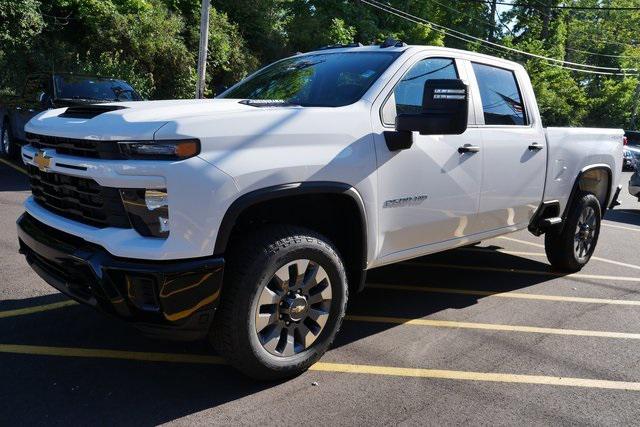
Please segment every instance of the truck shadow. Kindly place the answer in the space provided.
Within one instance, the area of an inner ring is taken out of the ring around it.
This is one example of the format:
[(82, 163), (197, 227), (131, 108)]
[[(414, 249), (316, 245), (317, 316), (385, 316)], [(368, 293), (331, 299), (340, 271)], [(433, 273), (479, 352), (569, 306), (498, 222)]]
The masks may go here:
[[(304, 375), (288, 382), (272, 383), (257, 383), (244, 377), (226, 365), (152, 362), (103, 358), (67, 357), (17, 354), (1, 351), (0, 356), (3, 384), (0, 393), (5, 408), (0, 419), (32, 424), (47, 420), (47, 424), (157, 424), (170, 421), (268, 390), (288, 396), (310, 385), (309, 375)], [(386, 285), (392, 289), (368, 288), (353, 301), (348, 313), (358, 315), (420, 318), (448, 309), (461, 309), (476, 304), (482, 296), (394, 290), (394, 286), (429, 286), (454, 289), (508, 291), (525, 288), (549, 280), (555, 276), (515, 275), (471, 270), (455, 270), (440, 266), (424, 266), (430, 264), (482, 266), (543, 271), (551, 271), (547, 264), (489, 250), (485, 251), (451, 251), (376, 270), (370, 273), (368, 283)], [(105, 317), (84, 306), (72, 305), (64, 308), (12, 317), (0, 318), (0, 348), (7, 344), (77, 348), (105, 349), (136, 352), (211, 354), (206, 342), (178, 343), (148, 339), (123, 323)], [(346, 321), (334, 345), (339, 348), (398, 326), (393, 324), (350, 322)], [(0, 312), (52, 303), (66, 300), (59, 293), (47, 296), (0, 302)]]
[(608, 210), (605, 215), (605, 219), (611, 221), (632, 225), (640, 226), (640, 209), (615, 209), (611, 210)]
[[(4, 163), (0, 161), (0, 192), (30, 191), (29, 179), (25, 174), (20, 173)], [(18, 161), (11, 161), (12, 164), (18, 165)]]

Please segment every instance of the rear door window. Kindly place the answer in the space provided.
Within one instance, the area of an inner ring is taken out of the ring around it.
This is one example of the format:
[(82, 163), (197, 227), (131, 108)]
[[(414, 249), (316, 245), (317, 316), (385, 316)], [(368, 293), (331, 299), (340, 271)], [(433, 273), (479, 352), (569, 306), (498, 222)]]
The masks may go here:
[(513, 71), (478, 63), (473, 63), (472, 65), (479, 87), (484, 116), (485, 125), (528, 125), (525, 109), (515, 75)]

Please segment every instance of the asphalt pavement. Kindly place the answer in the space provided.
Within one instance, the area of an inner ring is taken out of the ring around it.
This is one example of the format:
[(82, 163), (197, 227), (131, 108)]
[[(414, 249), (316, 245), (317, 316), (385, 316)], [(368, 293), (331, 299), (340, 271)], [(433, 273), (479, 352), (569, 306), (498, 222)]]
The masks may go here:
[(0, 425), (21, 424), (73, 425), (240, 424), (350, 425), (373, 424), (446, 425), (461, 424), (638, 424), (640, 412), (640, 203), (625, 192), (630, 173), (623, 174), (622, 205), (607, 213), (595, 257), (582, 272), (566, 276), (552, 271), (544, 255), (543, 240), (522, 231), (471, 247), (425, 257), (370, 272), (366, 290), (354, 301), (334, 347), (308, 372), (292, 380), (265, 384), (247, 379), (222, 362), (204, 343), (178, 343), (148, 339), (127, 325), (72, 302), (42, 281), (18, 253), (15, 222), (29, 193), (28, 180), (19, 169), (0, 162)]

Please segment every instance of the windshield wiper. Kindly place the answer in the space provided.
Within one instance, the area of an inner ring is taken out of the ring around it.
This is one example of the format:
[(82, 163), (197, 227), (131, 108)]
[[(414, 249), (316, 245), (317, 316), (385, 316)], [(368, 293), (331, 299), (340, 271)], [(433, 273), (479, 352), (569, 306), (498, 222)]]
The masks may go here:
[(287, 70), (300, 70), (322, 63), (326, 61), (323, 58), (322, 60), (312, 61), (305, 61), (293, 64), (288, 67), (287, 66)]
[(281, 100), (272, 100), (264, 99), (266, 100), (258, 99), (247, 99), (239, 102), (243, 104), (256, 107), (270, 107), (293, 106), (303, 106), (300, 104), (289, 101)]
[(57, 100), (68, 101), (75, 101), (94, 102), (114, 102), (115, 100), (106, 99), (102, 98), (94, 98), (90, 97), (84, 98), (86, 97), (73, 96), (75, 97), (67, 98), (69, 97), (64, 97), (56, 98)]

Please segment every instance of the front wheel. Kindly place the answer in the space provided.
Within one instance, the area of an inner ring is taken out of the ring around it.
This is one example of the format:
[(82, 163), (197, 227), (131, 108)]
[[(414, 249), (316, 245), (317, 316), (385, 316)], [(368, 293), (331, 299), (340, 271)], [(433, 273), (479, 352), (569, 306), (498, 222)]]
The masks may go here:
[(554, 268), (568, 272), (576, 272), (586, 265), (594, 253), (598, 239), (601, 225), (601, 208), (598, 200), (593, 194), (585, 193), (577, 198), (571, 207), (564, 226), (560, 232), (551, 230), (545, 234), (545, 249), (548, 259)]
[(346, 308), (348, 287), (344, 266), (336, 250), (326, 238), (307, 229), (297, 227), (271, 226), (242, 240), (230, 253), (225, 280), (225, 288), (220, 308), (215, 318), (210, 337), (216, 349), (234, 366), (242, 372), (253, 378), (270, 380), (291, 377), (301, 373), (314, 363), (327, 351), (340, 327)]

